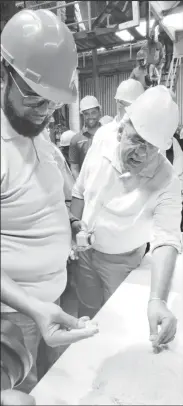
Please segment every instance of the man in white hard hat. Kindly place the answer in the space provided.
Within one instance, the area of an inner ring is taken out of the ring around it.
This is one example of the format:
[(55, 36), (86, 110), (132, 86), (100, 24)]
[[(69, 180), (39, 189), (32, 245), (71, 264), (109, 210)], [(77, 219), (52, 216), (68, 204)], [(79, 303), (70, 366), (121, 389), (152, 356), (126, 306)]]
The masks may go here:
[(97, 99), (93, 96), (87, 95), (81, 100), (80, 105), (80, 112), (83, 116), (84, 122), (84, 126), (80, 133), (76, 134), (72, 139), (70, 145), (69, 154), (69, 158), (71, 169), (74, 179), (77, 179), (87, 152), (91, 145), (93, 140), (94, 135), (101, 125), (99, 121), (101, 116), (101, 107)]
[[(133, 270), (139, 266), (145, 253), (146, 245), (150, 240), (152, 256), (151, 285), (148, 307), (148, 314), (150, 329), (150, 337), (155, 347), (172, 340), (176, 332), (176, 319), (166, 305), (177, 255), (181, 250), (181, 235), (180, 230), (181, 208), (181, 200), (180, 183), (169, 161), (161, 154), (160, 150), (166, 150), (171, 143), (173, 136), (178, 124), (178, 106), (173, 101), (167, 88), (163, 86), (157, 86), (149, 89), (138, 97), (131, 105), (126, 108), (127, 118), (122, 124), (119, 143), (107, 143), (104, 137), (98, 148), (93, 144), (88, 152), (79, 176), (73, 189), (73, 196), (71, 208), (74, 215), (85, 222), (91, 235), (89, 249), (79, 253), (79, 265), (76, 274), (76, 281), (77, 293), (80, 305), (80, 316), (83, 312), (93, 317), (97, 312), (129, 274)], [(80, 249), (86, 249), (84, 242)]]
[[(12, 280), (21, 285), (25, 292), (42, 302), (54, 302), (59, 304), (59, 298), (65, 288), (67, 279), (66, 264), (71, 248), (71, 224), (74, 217), (69, 215), (65, 202), (64, 187), (64, 176), (55, 159), (55, 149), (52, 143), (46, 140), (44, 136), (44, 129), (53, 113), (58, 108), (64, 103), (71, 103), (75, 101), (77, 94), (73, 79), (77, 65), (77, 57), (76, 46), (72, 34), (67, 27), (55, 14), (47, 10), (39, 10), (35, 11), (24, 9), (12, 17), (4, 27), (1, 38), (1, 65), (3, 81), (1, 92), (1, 210), (2, 217), (1, 226), (1, 253), (2, 269)], [(33, 365), (29, 374), (20, 388), (27, 393), (34, 387), (37, 382), (36, 359), (41, 336), (39, 329), (35, 322), (30, 318), (3, 303), (2, 308), (3, 317), (21, 328), (25, 343), (33, 358)], [(53, 313), (49, 305), (46, 319), (48, 336), (57, 336), (58, 340), (56, 345), (67, 344), (60, 329), (62, 317), (61, 309), (57, 305)], [(49, 359), (51, 364), (58, 358), (61, 349), (50, 349)], [(82, 319), (77, 326), (86, 327)], [(97, 327), (93, 326), (90, 333), (95, 334)], [(63, 157), (58, 150), (60, 160), (63, 164)], [(76, 341), (76, 336), (72, 335), (73, 341)], [(46, 359), (49, 353), (45, 353)], [(74, 222), (72, 228), (76, 227)], [(35, 313), (37, 308), (35, 304)]]
[(95, 136), (93, 143), (95, 144), (100, 142), (103, 138), (105, 139), (110, 138), (112, 143), (116, 138), (116, 132), (122, 119), (124, 118), (126, 112), (125, 109), (127, 107), (143, 93), (144, 93), (144, 89), (142, 85), (139, 81), (129, 78), (129, 79), (122, 81), (117, 88), (115, 96), (116, 106), (116, 111), (117, 113), (114, 119), (103, 127), (103, 126), (98, 130)]
[(137, 63), (138, 64), (133, 70), (131, 73), (130, 78), (140, 81), (143, 86), (145, 90), (150, 87), (158, 84), (159, 76), (159, 74), (157, 68), (152, 63), (148, 63), (148, 59), (147, 52), (144, 50), (139, 50), (136, 57)]
[(108, 115), (104, 115), (106, 116), (101, 117), (101, 119), (99, 120), (102, 126), (107, 124), (113, 121), (113, 117)]

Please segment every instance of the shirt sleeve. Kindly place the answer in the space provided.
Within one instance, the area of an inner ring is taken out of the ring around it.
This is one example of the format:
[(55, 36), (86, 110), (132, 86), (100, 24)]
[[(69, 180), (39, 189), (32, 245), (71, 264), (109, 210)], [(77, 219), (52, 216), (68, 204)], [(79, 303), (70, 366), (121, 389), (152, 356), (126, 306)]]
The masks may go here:
[(87, 153), (85, 158), (79, 175), (74, 185), (72, 193), (72, 197), (75, 197), (79, 199), (84, 199), (84, 195), (85, 187), (89, 170), (90, 168), (90, 162), (92, 163), (96, 158), (96, 153), (97, 155), (98, 148), (100, 148), (101, 143), (99, 140), (99, 143), (93, 144), (93, 142)]
[(172, 179), (169, 183), (165, 190), (159, 195), (154, 213), (153, 220), (153, 239), (151, 243), (151, 247), (152, 251), (156, 248), (162, 246), (169, 245), (176, 248), (179, 253), (181, 253), (181, 232), (180, 228), (181, 218), (181, 193), (180, 182), (178, 178), (174, 175)]
[(70, 164), (78, 164), (78, 166), (80, 162), (79, 159), (79, 151), (77, 141), (75, 137), (75, 135), (71, 141), (69, 149), (69, 160)]
[(60, 170), (64, 181), (64, 189), (65, 201), (67, 205), (70, 205), (72, 197), (72, 189), (74, 184), (74, 180), (70, 170), (64, 157), (60, 150), (55, 146), (55, 159)]
[(183, 152), (179, 143), (175, 137), (173, 139), (173, 146), (174, 156), (173, 165), (176, 173), (180, 181), (181, 185), (181, 190), (182, 202), (183, 200)]
[(135, 69), (134, 68), (130, 75), (130, 78), (135, 79), (136, 79)]
[(1, 194), (2, 194), (7, 190), (8, 184), (8, 167), (7, 162), (6, 149), (5, 144), (2, 138), (1, 139)]

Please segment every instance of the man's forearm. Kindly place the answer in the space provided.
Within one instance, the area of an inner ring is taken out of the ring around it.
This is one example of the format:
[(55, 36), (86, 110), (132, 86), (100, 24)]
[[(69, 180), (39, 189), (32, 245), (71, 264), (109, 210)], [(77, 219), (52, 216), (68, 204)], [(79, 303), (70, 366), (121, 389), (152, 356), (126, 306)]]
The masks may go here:
[(72, 197), (72, 200), (70, 210), (73, 215), (74, 216), (79, 219), (83, 218), (82, 217), (84, 206), (84, 199), (79, 199), (75, 197)]
[(177, 256), (177, 251), (174, 247), (168, 246), (162, 246), (155, 249), (152, 254), (152, 258), (151, 281), (151, 291), (150, 298), (156, 297), (166, 301), (168, 297), (169, 292), (172, 278), (175, 267)]
[(33, 297), (28, 295), (26, 291), (17, 284), (19, 283), (14, 282), (5, 272), (1, 271), (1, 300), (3, 303), (28, 316), (35, 320), (36, 316), (39, 311), (39, 306), (41, 303), (39, 300)]
[(76, 181), (79, 175), (80, 171), (79, 165), (75, 164), (71, 164), (71, 172), (75, 181)]

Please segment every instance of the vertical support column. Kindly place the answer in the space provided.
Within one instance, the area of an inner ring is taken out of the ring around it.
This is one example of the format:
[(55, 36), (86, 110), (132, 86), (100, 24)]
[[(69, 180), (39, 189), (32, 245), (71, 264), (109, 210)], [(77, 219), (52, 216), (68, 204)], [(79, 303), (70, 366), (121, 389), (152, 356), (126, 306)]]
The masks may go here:
[(69, 105), (69, 126), (71, 130), (75, 132), (79, 132), (80, 130), (80, 121), (79, 104), (79, 74), (78, 70), (77, 70), (75, 78), (75, 83), (77, 90), (77, 98), (76, 102)]
[[(93, 65), (92, 70), (92, 75), (94, 87), (94, 94), (97, 99), (99, 98), (99, 80), (98, 76), (97, 61), (97, 50), (95, 49), (93, 50), (92, 51), (92, 61)], [(88, 11), (88, 23), (89, 31), (93, 30), (92, 29), (91, 11), (91, 2), (89, 1), (87, 1)]]
[(93, 49), (95, 50), (92, 50), (92, 58), (93, 66), (92, 73), (94, 88), (94, 93), (95, 97), (99, 100), (99, 79), (98, 75), (97, 58), (97, 49)]
[[(57, 16), (59, 16), (61, 20), (61, 21), (65, 23), (66, 19), (66, 7), (61, 7), (63, 8), (58, 8), (57, 11)], [(65, 6), (66, 4), (66, 2), (64, 1), (57, 1), (56, 4), (56, 6)]]
[(90, 32), (92, 27), (91, 12), (91, 2), (89, 1), (87, 1), (88, 15), (88, 24), (89, 30)]
[(146, 4), (146, 38), (149, 38), (150, 32), (150, 2), (148, 1), (144, 4)]

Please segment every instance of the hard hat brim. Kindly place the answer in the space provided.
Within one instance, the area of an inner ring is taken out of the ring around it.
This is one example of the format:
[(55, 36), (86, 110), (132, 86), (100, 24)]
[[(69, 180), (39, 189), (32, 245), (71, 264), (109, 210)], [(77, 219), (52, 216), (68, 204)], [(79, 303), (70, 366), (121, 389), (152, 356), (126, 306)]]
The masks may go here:
[(77, 89), (74, 83), (73, 87), (66, 91), (65, 89), (61, 88), (55, 88), (41, 84), (37, 83), (35, 83), (29, 79), (28, 79), (19, 71), (15, 69), (17, 72), (33, 91), (37, 93), (40, 96), (47, 100), (49, 100), (55, 103), (71, 104), (72, 103), (76, 101), (77, 97)]

